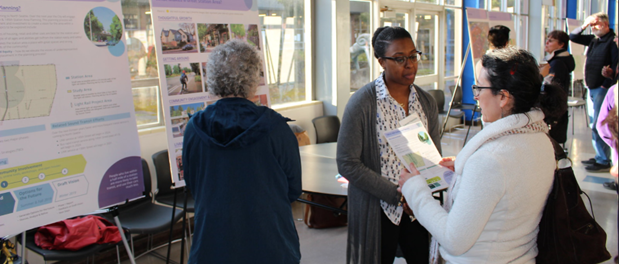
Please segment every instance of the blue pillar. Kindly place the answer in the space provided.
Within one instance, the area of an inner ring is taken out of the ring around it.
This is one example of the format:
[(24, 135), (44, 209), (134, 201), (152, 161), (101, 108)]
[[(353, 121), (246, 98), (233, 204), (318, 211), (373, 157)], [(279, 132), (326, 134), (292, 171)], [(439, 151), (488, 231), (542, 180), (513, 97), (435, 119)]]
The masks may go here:
[[(474, 74), (474, 69), (472, 53), (469, 53), (468, 60), (463, 64), (464, 70), (462, 76), (461, 87), (462, 89), (463, 103), (468, 104), (472, 104), (476, 103), (473, 97), (471, 86), (475, 83)], [(464, 0), (463, 3), (465, 10), (463, 17), (462, 32), (463, 32), (462, 53), (464, 57), (464, 55), (470, 42), (469, 35), (468, 24), (468, 20), (466, 14), (466, 8), (479, 8), (479, 0)], [(466, 110), (465, 112), (467, 120), (471, 120), (472, 116), (472, 110)]]
[(615, 26), (614, 22), (617, 15), (618, 10), (617, 12), (616, 0), (608, 0), (608, 11), (609, 23), (609, 27), (614, 29), (616, 33), (616, 30), (618, 30), (614, 28)]
[[(566, 11), (566, 18), (575, 19), (577, 19), (577, 11), (578, 5), (577, 0), (567, 0)], [(608, 0), (611, 1), (613, 0)]]

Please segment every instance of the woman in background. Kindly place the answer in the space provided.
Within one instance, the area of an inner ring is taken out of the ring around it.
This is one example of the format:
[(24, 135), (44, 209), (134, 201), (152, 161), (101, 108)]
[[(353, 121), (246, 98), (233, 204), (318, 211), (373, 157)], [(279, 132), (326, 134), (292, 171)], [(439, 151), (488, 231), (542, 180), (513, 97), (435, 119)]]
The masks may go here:
[[(568, 94), (571, 81), (571, 73), (575, 68), (575, 62), (573, 57), (567, 50), (567, 46), (569, 42), (569, 35), (563, 31), (555, 30), (548, 34), (545, 46), (545, 51), (550, 54), (545, 59), (548, 63), (548, 70), (547, 74), (542, 73), (544, 76), (544, 83), (549, 85), (553, 83), (560, 86), (564, 90), (565, 94)], [(568, 114), (567, 110), (557, 119), (547, 118), (544, 120), (550, 127), (549, 135), (556, 141), (561, 144), (565, 143), (567, 139), (568, 121)], [(567, 108), (567, 101), (564, 101), (565, 108)]]
[(380, 77), (361, 88), (352, 95), (345, 109), (339, 134), (337, 148), (337, 161), (339, 173), (349, 180), (348, 195), (348, 232), (347, 263), (393, 264), (398, 244), (402, 250), (407, 263), (420, 263), (427, 264), (429, 244), (428, 232), (416, 221), (412, 221), (412, 214), (402, 199), (402, 195), (397, 190), (397, 183), (402, 165), (386, 140), (382, 137), (382, 133), (398, 128), (400, 121), (413, 114), (419, 116), (428, 130), (437, 149), (441, 151), (439, 134), (438, 109), (434, 100), (429, 94), (414, 84), (420, 55), (408, 31), (400, 27), (381, 27), (375, 31), (372, 40), (375, 55), (384, 71)]
[(243, 264), (250, 263), (279, 264), (300, 263), (299, 241), (292, 215), (291, 204), (301, 193), (301, 167), (299, 150), (296, 138), (287, 124), (289, 119), (264, 106), (257, 106), (247, 98), (254, 98), (260, 78), (261, 59), (257, 50), (248, 43), (238, 40), (232, 40), (215, 48), (210, 56), (207, 66), (207, 82), (210, 92), (222, 98), (191, 117), (184, 135), (183, 148), (183, 160), (186, 185), (195, 199), (195, 230), (188, 263), (212, 263)]
[(567, 99), (560, 87), (549, 84), (543, 86), (536, 60), (526, 51), (513, 48), (505, 48), (483, 55), (482, 68), (473, 92), (481, 107), (484, 128), (469, 141), (454, 160), (444, 159), (441, 165), (455, 170), (456, 176), (451, 184), (444, 209), (434, 200), (424, 178), (417, 176), (419, 172), (415, 169), (411, 172), (403, 170), (400, 180), (401, 190), (418, 220), (430, 233), (437, 244), (438, 252), (433, 252), (431, 259), (435, 264), (438, 253), (449, 263), (536, 263), (538, 226), (546, 200), (552, 186), (555, 167), (554, 149), (547, 134), (548, 126), (543, 120), (545, 116), (555, 116), (564, 112), (559, 103)]

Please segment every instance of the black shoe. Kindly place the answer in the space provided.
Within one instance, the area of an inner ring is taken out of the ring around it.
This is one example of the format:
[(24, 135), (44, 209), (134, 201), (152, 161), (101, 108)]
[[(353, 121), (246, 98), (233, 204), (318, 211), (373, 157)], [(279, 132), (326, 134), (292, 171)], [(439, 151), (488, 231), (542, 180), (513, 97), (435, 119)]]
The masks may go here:
[(592, 159), (586, 160), (581, 161), (582, 164), (592, 165), (596, 163), (596, 160), (594, 158), (590, 158)]
[(611, 166), (609, 165), (605, 165), (597, 163), (595, 163), (591, 165), (585, 167), (586, 170), (592, 172), (609, 172)]
[(617, 190), (617, 183), (616, 185), (615, 181), (609, 181), (611, 182), (607, 182), (603, 183), (603, 187), (610, 190)]

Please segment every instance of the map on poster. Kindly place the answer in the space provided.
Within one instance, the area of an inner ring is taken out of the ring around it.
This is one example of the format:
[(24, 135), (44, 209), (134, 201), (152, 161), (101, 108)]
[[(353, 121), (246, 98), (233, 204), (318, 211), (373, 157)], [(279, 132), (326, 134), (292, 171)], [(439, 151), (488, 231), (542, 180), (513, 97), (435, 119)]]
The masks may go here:
[(510, 45), (515, 46), (516, 44), (516, 32), (514, 26), (515, 25), (512, 16), (512, 14), (503, 12), (489, 11), (483, 9), (467, 8), (466, 11), (469, 29), (469, 36), (471, 48), (471, 55), (473, 59), (473, 65), (476, 65), (489, 48), (488, 35), (489, 29), (497, 25), (502, 25), (510, 28)]
[(142, 196), (144, 191), (139, 142), (133, 105), (127, 55), (123, 30), (121, 4), (119, 0), (2, 0), (0, 7), (0, 71), (4, 77), (0, 82), (0, 237), (16, 234), (26, 230), (114, 205)]
[[(172, 181), (175, 189), (185, 186), (182, 161), (182, 144), (185, 127), (191, 115), (205, 108), (219, 99), (210, 93), (206, 83), (207, 73), (206, 66), (213, 49), (231, 39), (240, 39), (253, 45), (259, 50), (263, 49), (261, 42), (257, 0), (233, 0), (223, 1), (211, 0), (185, 1), (151, 0), (153, 26), (156, 37), (158, 64), (161, 78), (160, 83), (166, 128)], [(267, 86), (263, 78), (260, 83), (257, 94), (252, 101), (258, 105), (270, 106)]]
[[(576, 44), (571, 41), (569, 43), (570, 51), (575, 61), (576, 66), (573, 72), (573, 80), (584, 80), (584, 75), (585, 51), (585, 46), (578, 44)], [(582, 21), (566, 18), (566, 24), (568, 28), (567, 31), (568, 34), (577, 28), (582, 27)]]

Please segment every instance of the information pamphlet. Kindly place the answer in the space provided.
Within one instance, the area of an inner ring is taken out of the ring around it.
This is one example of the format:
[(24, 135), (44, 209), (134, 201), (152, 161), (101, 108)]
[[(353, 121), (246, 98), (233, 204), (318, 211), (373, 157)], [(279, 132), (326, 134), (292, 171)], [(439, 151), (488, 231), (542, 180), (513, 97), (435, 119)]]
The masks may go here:
[(422, 176), (425, 178), (428, 185), (433, 192), (447, 189), (453, 176), (452, 171), (437, 164), (442, 158), (422, 122), (416, 114), (413, 114), (399, 123), (403, 126), (399, 128), (385, 133), (384, 135), (388, 142), (404, 166), (410, 171), (410, 163), (413, 163)]

